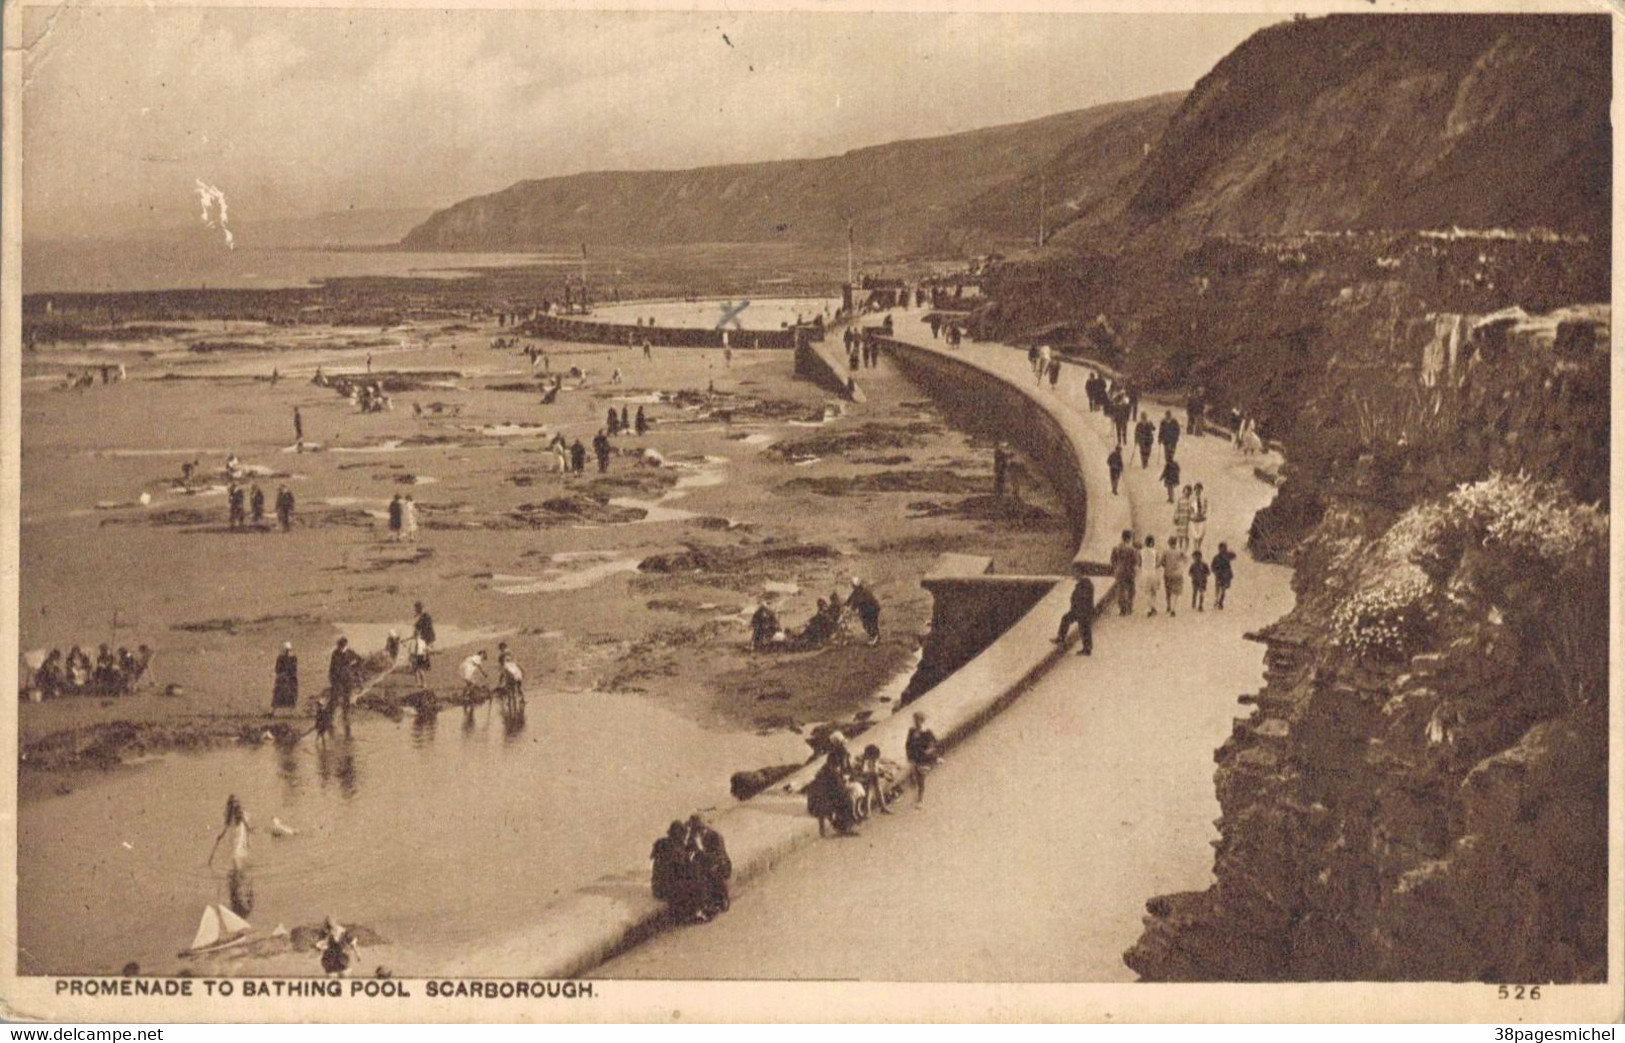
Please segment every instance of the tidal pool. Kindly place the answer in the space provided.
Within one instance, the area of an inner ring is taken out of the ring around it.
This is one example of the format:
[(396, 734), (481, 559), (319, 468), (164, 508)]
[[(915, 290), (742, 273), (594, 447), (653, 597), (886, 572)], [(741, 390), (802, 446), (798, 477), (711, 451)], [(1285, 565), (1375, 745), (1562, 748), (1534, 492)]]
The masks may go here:
[[(711, 731), (639, 697), (536, 689), (517, 720), (494, 703), (468, 711), (453, 707), (428, 720), (391, 721), (356, 709), (348, 729), (325, 741), (165, 755), (20, 807), (19, 842), (31, 854), (20, 867), (18, 900), (32, 914), (22, 919), (18, 949), (21, 973), (114, 973), (131, 960), (148, 972), (175, 971), (206, 902), (231, 903), (233, 891), (225, 848), (207, 865), (228, 793), (239, 796), (252, 822), (250, 857), (234, 889), (250, 923), (262, 931), (318, 921), (325, 915), (376, 929), (392, 945), (416, 952), (496, 937), (539, 915), (547, 903), (610, 870), (637, 863), (671, 819), (732, 803), (727, 780), (731, 771), (804, 758), (808, 750), (797, 736)], [(298, 833), (275, 839), (267, 831), (273, 815)], [(253, 975), (253, 959), (232, 972)]]
[(775, 330), (800, 318), (810, 322), (815, 315), (823, 315), (827, 323), (841, 304), (839, 298), (772, 298), (756, 299), (736, 298), (729, 300), (711, 298), (689, 301), (634, 302), (621, 304), (594, 304), (591, 319), (602, 322), (631, 324), (640, 319), (645, 322), (652, 317), (657, 326), (701, 328), (714, 328), (726, 313), (735, 317), (745, 332)]

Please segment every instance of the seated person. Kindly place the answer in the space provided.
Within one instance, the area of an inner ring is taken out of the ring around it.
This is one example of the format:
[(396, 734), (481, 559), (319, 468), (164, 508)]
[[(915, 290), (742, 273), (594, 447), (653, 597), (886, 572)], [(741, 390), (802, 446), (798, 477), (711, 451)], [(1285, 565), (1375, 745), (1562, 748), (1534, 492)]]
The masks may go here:
[(835, 633), (835, 628), (826, 602), (821, 597), (818, 601), (818, 608), (798, 636), (798, 644), (804, 647), (818, 647), (828, 643)]

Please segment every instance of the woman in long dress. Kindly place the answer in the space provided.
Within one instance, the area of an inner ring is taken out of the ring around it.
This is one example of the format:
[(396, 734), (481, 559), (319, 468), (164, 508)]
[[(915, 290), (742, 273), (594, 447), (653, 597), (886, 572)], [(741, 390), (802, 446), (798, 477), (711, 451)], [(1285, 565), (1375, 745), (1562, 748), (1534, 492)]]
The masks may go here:
[(404, 501), (402, 509), (405, 538), (409, 543), (417, 540), (419, 526), (417, 507), (412, 497), (408, 496)]
[(273, 715), (278, 709), (292, 709), (298, 706), (298, 671), (297, 658), (293, 652), (291, 643), (284, 643), (283, 649), (275, 663), (272, 708)]

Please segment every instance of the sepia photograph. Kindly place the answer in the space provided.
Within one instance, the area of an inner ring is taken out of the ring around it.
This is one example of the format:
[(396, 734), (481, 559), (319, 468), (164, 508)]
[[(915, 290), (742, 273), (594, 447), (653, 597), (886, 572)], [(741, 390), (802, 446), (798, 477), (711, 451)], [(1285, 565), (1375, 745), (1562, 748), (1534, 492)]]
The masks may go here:
[[(1616, 19), (1605, 4), (1046, 9), (292, 6), (21, 2), (6, 6), (3, 619), (17, 696), (5, 713), (3, 984), (8, 1017), (94, 1021), (653, 1020), (687, 1007), (714, 1020), (1463, 1020), (1618, 1021), (1623, 1001), (1617, 686), (1611, 684), (1611, 321)], [(1269, 986), (1236, 1014), (1220, 985)], [(782, 985), (783, 1009), (749, 988)]]

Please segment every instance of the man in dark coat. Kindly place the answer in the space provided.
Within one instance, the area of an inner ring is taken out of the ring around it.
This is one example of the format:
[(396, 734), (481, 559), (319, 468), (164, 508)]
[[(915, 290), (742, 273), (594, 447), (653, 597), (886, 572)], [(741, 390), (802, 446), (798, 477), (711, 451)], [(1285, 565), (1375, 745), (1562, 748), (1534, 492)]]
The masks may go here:
[(604, 431), (600, 430), (594, 438), (592, 444), (598, 467), (599, 473), (604, 473), (608, 470), (610, 455), (610, 443)]
[(296, 708), (298, 701), (298, 660), (292, 649), (291, 643), (285, 643), (275, 663), (272, 708), (273, 715), (278, 709)]
[(578, 438), (573, 443), (570, 448), (571, 468), (573, 473), (578, 474), (584, 473), (586, 457), (586, 450)]
[(289, 532), (291, 525), (291, 518), (294, 508), (294, 496), (285, 486), (280, 488), (276, 500), (275, 507), (280, 527), (285, 532)]
[(349, 648), (347, 638), (339, 637), (330, 656), (329, 673), (330, 705), (341, 705), (347, 709), (350, 703), (351, 686), (355, 677), (355, 667), (361, 658)]
[(874, 595), (857, 576), (852, 578), (853, 589), (847, 600), (846, 605), (857, 613), (871, 645), (877, 644), (879, 639), (879, 619), (881, 607)]
[(1085, 573), (1083, 562), (1074, 563), (1074, 571), (1077, 577), (1072, 593), (1069, 610), (1061, 619), (1057, 636), (1053, 639), (1056, 644), (1064, 646), (1070, 626), (1077, 624), (1080, 636), (1079, 656), (1092, 655), (1092, 623), (1094, 612), (1094, 589), (1092, 581)]
[(265, 498), (263, 490), (256, 484), (252, 486), (250, 498), (250, 512), (251, 520), (257, 527), (263, 522), (265, 509)]
[(1121, 543), (1112, 549), (1110, 563), (1115, 582), (1120, 615), (1128, 617), (1132, 613), (1139, 556), (1133, 544), (1133, 534), (1131, 530), (1123, 530)]
[(1233, 565), (1236, 555), (1229, 551), (1225, 542), (1220, 542), (1210, 566), (1215, 585), (1215, 608), (1221, 610), (1225, 607), (1225, 598), (1233, 580)]
[(1114, 445), (1108, 456), (1107, 463), (1112, 492), (1114, 496), (1118, 495), (1119, 482), (1124, 469), (1124, 464), (1120, 446)]
[(1167, 410), (1163, 419), (1158, 426), (1157, 442), (1163, 447), (1166, 462), (1174, 460), (1178, 442), (1181, 435), (1181, 429), (1178, 421), (1174, 418), (1171, 410)]
[(1116, 444), (1121, 445), (1128, 444), (1128, 428), (1133, 415), (1133, 411), (1127, 400), (1120, 395), (1110, 401), (1109, 411), (1113, 424)]
[(1156, 437), (1156, 428), (1146, 414), (1141, 413), (1140, 419), (1135, 428), (1135, 443), (1139, 451), (1143, 469), (1147, 468), (1149, 459)]
[(403, 507), (400, 494), (396, 493), (392, 498), (387, 509), (389, 538), (393, 541), (399, 541), (401, 537), (403, 518)]
[(1167, 491), (1167, 502), (1171, 504), (1175, 502), (1175, 489), (1179, 487), (1181, 470), (1180, 463), (1170, 458), (1166, 462), (1161, 475), (1161, 480)]

